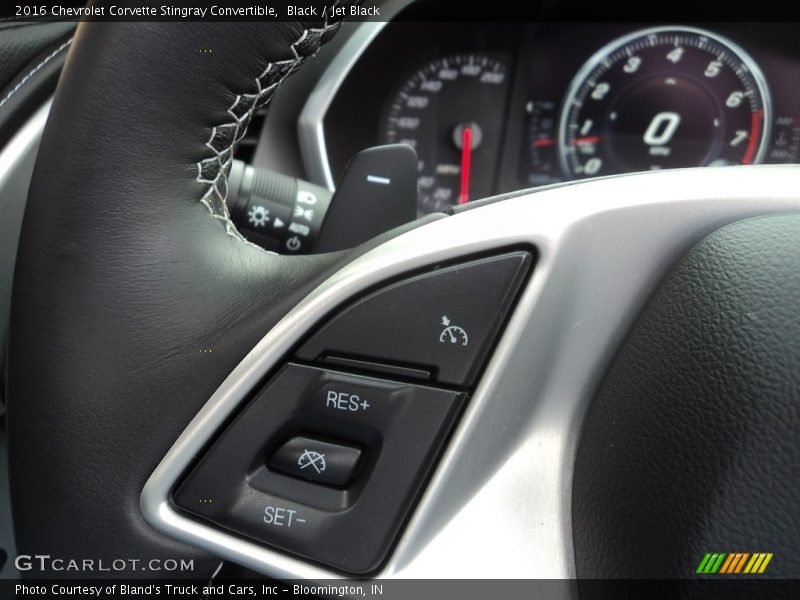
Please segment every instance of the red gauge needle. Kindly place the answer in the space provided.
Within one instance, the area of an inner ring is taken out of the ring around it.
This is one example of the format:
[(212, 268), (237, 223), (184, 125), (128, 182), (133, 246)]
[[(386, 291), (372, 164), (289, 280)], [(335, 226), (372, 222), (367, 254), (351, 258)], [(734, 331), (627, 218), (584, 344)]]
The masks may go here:
[[(586, 136), (572, 139), (570, 145), (576, 146), (582, 144), (595, 144), (600, 142), (600, 136)], [(544, 138), (535, 140), (532, 145), (536, 148), (551, 146), (556, 144), (557, 140), (553, 138)]]
[(556, 140), (552, 138), (541, 138), (543, 139), (538, 139), (533, 142), (533, 147), (537, 148), (550, 146), (556, 144)]
[(471, 127), (464, 127), (462, 133), (461, 173), (460, 188), (460, 192), (458, 200), (458, 204), (464, 204), (468, 202), (469, 198), (469, 185), (471, 165), (472, 139), (473, 133)]
[(597, 144), (600, 140), (600, 136), (587, 136), (583, 137), (579, 137), (572, 140), (572, 145), (589, 144)]

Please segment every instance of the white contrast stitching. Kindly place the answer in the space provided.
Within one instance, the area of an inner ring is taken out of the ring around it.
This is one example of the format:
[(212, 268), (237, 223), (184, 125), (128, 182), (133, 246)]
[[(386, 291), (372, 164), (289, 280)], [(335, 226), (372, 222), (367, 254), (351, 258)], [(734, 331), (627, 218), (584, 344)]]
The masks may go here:
[(46, 64), (56, 56), (72, 42), (72, 37), (45, 58), (20, 81), (8, 94), (0, 103), (0, 108), (32, 77)]
[[(267, 105), (278, 86), (309, 56), (318, 50), (321, 38), (329, 31), (339, 24), (325, 21), (321, 28), (306, 28), (290, 48), (295, 58), (269, 63), (263, 72), (255, 78), (256, 92), (251, 94), (238, 94), (227, 112), (234, 121), (213, 127), (209, 139), (205, 145), (213, 152), (213, 156), (197, 161), (197, 182), (205, 184), (209, 187), (200, 200), (214, 217), (225, 224), (227, 234), (254, 247), (262, 248), (249, 242), (241, 235), (232, 221), (226, 203), (228, 191), (228, 178), (232, 164), (234, 150), (236, 145), (244, 136), (251, 119), (256, 111)], [(314, 52), (305, 52), (305, 45)]]

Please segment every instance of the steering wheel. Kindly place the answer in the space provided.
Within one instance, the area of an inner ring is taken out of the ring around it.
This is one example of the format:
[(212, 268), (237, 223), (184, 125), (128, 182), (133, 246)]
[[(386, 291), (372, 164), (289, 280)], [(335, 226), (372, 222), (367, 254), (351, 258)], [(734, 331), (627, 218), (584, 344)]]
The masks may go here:
[[(537, 262), (439, 461), (393, 548), (375, 574), (380, 576), (455, 577), (692, 577), (705, 553), (772, 553), (768, 574), (785, 577), (800, 574), (800, 501), (800, 430), (798, 426), (800, 254), (800, 171), (795, 167), (732, 167), (642, 174), (593, 180), (487, 200), (413, 224), (351, 251), (303, 257), (276, 256), (244, 241), (225, 209), (227, 168), (254, 111), (337, 30), (333, 23), (84, 23), (80, 25), (65, 65), (38, 155), (23, 227), (15, 276), (8, 367), (8, 417), (14, 522), (19, 553), (74, 558), (194, 560), (193, 577), (210, 577), (221, 556), (274, 576), (325, 578), (332, 570), (193, 520), (171, 505), (171, 489), (259, 382), (275, 371), (291, 349), (339, 307), (386, 282), (441, 264), (506, 249), (532, 248)], [(128, 561), (112, 575), (141, 575)]]

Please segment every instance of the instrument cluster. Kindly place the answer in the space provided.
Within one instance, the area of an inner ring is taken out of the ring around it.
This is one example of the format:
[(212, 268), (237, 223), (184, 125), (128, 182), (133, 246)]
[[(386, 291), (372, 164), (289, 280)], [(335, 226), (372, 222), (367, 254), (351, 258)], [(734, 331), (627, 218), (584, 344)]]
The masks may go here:
[(332, 173), (341, 174), (348, 157), (365, 146), (398, 142), (414, 147), (419, 158), (419, 214), (434, 212), (490, 195), (572, 180), (656, 169), (799, 162), (800, 148), (800, 40), (791, 24), (746, 23), (688, 24), (542, 23), (472, 23), (434, 24), (400, 22), (388, 24), (365, 51), (342, 83), (323, 122)]

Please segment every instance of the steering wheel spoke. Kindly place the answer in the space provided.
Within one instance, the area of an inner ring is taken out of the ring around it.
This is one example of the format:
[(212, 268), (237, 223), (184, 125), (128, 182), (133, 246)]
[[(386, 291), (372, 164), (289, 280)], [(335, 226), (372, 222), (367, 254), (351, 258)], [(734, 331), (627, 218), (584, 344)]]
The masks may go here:
[(354, 260), (317, 288), (268, 333), (217, 390), (156, 469), (142, 492), (142, 509), (148, 521), (162, 531), (271, 576), (319, 580), (336, 577), (337, 573), (191, 519), (171, 505), (171, 492), (192, 463), (265, 376), (279, 367), (297, 344), (337, 307), (386, 281), (442, 263), (520, 246), (537, 248), (537, 264), (489, 364), (433, 476), (394, 551), (376, 576), (411, 578), (465, 578), (478, 571), (492, 577), (560, 578), (576, 576), (571, 514), (574, 465), (583, 422), (591, 401), (621, 344), (662, 279), (688, 249), (712, 231), (740, 219), (798, 209), (800, 201), (791, 184), (799, 173), (796, 167), (751, 167), (664, 172), (611, 178), (553, 188), (495, 202), (479, 203), (450, 217), (429, 223), (393, 238)]

